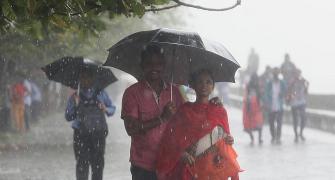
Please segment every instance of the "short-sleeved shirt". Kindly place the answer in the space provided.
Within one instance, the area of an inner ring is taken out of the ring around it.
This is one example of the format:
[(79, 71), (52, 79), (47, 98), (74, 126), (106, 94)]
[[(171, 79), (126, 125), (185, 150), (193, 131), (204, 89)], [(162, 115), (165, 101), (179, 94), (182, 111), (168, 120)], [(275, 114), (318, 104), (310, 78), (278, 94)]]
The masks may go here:
[(280, 96), (281, 90), (280, 83), (279, 81), (277, 82), (273, 82), (272, 85), (272, 111), (275, 112), (280, 111), (281, 107), (280, 102)]
[[(172, 102), (174, 102), (177, 108), (181, 105), (184, 101), (177, 87), (168, 84), (164, 84), (164, 87), (159, 96), (157, 95), (146, 81), (139, 81), (131, 86), (125, 90), (122, 101), (122, 110), (121, 117), (131, 117), (139, 121), (147, 121), (157, 117), (163, 112), (163, 109), (166, 104), (171, 101), (171, 87), (172, 89)], [(135, 165), (150, 171), (155, 171), (156, 157), (157, 153), (159, 144), (164, 131), (166, 127), (166, 123), (164, 123), (148, 131), (143, 134), (136, 134), (131, 137), (130, 162)]]
[(24, 98), (24, 104), (30, 106), (31, 106), (32, 100), (31, 96), (32, 90), (31, 82), (30, 81), (26, 79), (25, 81), (24, 79), (24, 85), (26, 89), (26, 92)]

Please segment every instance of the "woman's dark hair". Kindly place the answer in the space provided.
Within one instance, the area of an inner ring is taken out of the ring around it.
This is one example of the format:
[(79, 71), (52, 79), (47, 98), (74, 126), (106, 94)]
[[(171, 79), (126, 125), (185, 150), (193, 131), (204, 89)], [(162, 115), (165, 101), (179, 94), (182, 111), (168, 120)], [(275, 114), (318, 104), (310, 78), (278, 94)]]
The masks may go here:
[(162, 48), (160, 46), (152, 44), (148, 45), (141, 51), (141, 59), (140, 64), (142, 68), (146, 60), (150, 59), (154, 54), (159, 56), (160, 57), (164, 60), (164, 64), (165, 62), (164, 57), (164, 53)]
[(213, 82), (213, 86), (215, 83), (214, 76), (212, 72), (213, 71), (211, 71), (208, 69), (201, 69), (196, 71), (192, 73), (191, 74), (189, 80), (189, 85), (190, 83), (191, 87), (194, 87), (196, 81), (198, 77), (202, 74), (208, 74), (212, 80)]

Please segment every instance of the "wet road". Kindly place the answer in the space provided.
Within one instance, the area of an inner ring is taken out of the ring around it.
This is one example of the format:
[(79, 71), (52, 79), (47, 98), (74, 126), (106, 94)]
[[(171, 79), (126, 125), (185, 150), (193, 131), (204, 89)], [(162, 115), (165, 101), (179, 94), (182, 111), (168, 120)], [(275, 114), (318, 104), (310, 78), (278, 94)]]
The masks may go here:
[[(256, 143), (253, 147), (249, 145), (249, 136), (242, 129), (241, 111), (233, 108), (228, 108), (228, 112), (232, 134), (235, 138), (235, 148), (239, 155), (239, 160), (241, 167), (246, 171), (240, 174), (242, 180), (286, 180), (290, 179), (299, 180), (312, 180), (316, 179), (329, 180), (334, 179), (335, 175), (334, 167), (335, 157), (335, 135), (310, 129), (306, 129), (305, 134), (307, 141), (303, 143), (295, 144), (292, 127), (287, 125), (283, 127), (282, 145), (271, 145), (268, 126), (264, 126), (264, 144), (260, 146)], [(0, 151), (0, 180), (75, 180), (75, 164), (72, 146), (72, 130), (69, 123), (65, 121), (63, 114), (56, 114), (47, 119), (41, 120), (39, 124), (34, 125), (29, 133), (16, 138), (21, 146), (14, 151)], [(105, 160), (104, 180), (127, 180), (131, 179), (128, 160), (129, 156), (130, 140), (124, 129), (122, 120), (120, 120), (120, 107), (114, 116), (108, 119), (109, 127), (109, 134), (107, 141)], [(123, 92), (125, 87), (134, 82), (130, 82), (128, 77), (122, 76), (118, 76), (120, 81), (111, 85), (108, 90), (113, 89), (115, 96), (111, 96), (116, 105), (120, 105), (121, 97), (116, 95)], [(25, 148), (25, 144), (30, 145)]]
[[(252, 180), (275, 180), (292, 179), (296, 180), (321, 179), (326, 180), (335, 178), (335, 173), (333, 165), (335, 158), (335, 135), (321, 132), (315, 130), (307, 129), (306, 134), (307, 142), (296, 144), (293, 141), (293, 134), (291, 126), (284, 126), (283, 131), (283, 141), (281, 145), (271, 145), (267, 126), (265, 126), (264, 135), (264, 144), (260, 146), (257, 143), (253, 146), (249, 146), (248, 135), (242, 132), (241, 117), (241, 112), (236, 109), (230, 108), (228, 109), (232, 131), (236, 141), (235, 147), (239, 155), (239, 161), (245, 172), (241, 173), (241, 179)], [(35, 145), (26, 149), (21, 149), (11, 152), (1, 152), (0, 157), (0, 180), (74, 180), (74, 174), (75, 166), (71, 142), (72, 138), (72, 131), (68, 126), (67, 122), (63, 120), (61, 115), (56, 115), (54, 120), (46, 120), (38, 125), (28, 134), (26, 138), (41, 137), (35, 142), (31, 140), (31, 144), (35, 143)], [(129, 166), (128, 160), (130, 139), (125, 133), (122, 120), (118, 119), (119, 113), (114, 117), (109, 119), (110, 133), (108, 137), (108, 142), (106, 152), (105, 179), (110, 180), (115, 180), (130, 179)], [(42, 134), (49, 131), (48, 135)]]

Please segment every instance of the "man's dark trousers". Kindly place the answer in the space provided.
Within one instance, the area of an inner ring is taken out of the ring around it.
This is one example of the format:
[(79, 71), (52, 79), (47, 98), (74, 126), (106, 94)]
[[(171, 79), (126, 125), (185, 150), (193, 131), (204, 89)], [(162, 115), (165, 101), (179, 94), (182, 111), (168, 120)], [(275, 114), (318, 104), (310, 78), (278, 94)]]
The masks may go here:
[(105, 145), (106, 135), (102, 133), (95, 133), (97, 134), (89, 133), (84, 133), (80, 132), (77, 128), (74, 132), (74, 150), (76, 161), (77, 161), (76, 166), (76, 174), (77, 180), (88, 180), (89, 166), (91, 166), (92, 180), (102, 180), (103, 177), (104, 161)]

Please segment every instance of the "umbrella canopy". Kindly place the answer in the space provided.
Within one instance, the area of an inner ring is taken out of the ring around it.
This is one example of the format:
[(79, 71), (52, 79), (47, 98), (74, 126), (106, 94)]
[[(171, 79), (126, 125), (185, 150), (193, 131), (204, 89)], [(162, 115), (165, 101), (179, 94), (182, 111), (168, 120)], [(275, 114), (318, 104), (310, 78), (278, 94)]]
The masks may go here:
[(143, 31), (135, 33), (121, 40), (109, 49), (109, 55), (104, 65), (115, 67), (132, 75), (139, 80), (142, 76), (142, 70), (140, 66), (140, 55), (142, 50), (148, 45), (155, 44), (161, 47), (164, 52), (166, 63), (164, 78), (168, 81), (174, 80), (173, 83), (187, 85), (190, 73), (203, 68), (206, 68), (212, 71), (216, 82), (235, 82), (234, 77), (237, 69), (240, 67), (238, 63), (225, 47), (220, 43), (208, 40), (199, 36), (197, 33), (180, 31), (167, 29), (157, 29), (150, 31)]
[(79, 80), (79, 76), (80, 72), (89, 71), (94, 77), (94, 87), (98, 89), (103, 89), (113, 82), (117, 81), (117, 79), (110, 69), (107, 67), (100, 66), (100, 65), (93, 61), (88, 59), (84, 59), (83, 57), (64, 57), (57, 60), (43, 67), (42, 68), (49, 80), (53, 80), (71, 88), (76, 89), (78, 88)]

